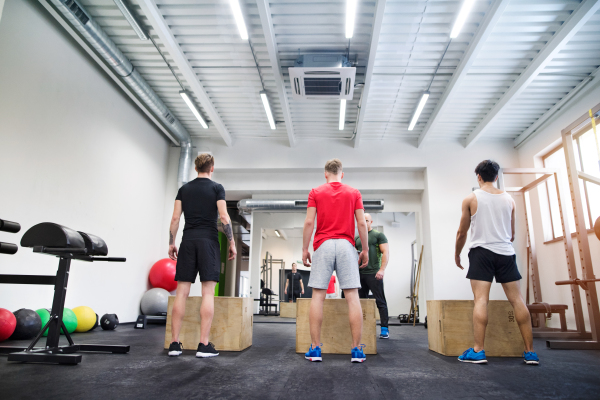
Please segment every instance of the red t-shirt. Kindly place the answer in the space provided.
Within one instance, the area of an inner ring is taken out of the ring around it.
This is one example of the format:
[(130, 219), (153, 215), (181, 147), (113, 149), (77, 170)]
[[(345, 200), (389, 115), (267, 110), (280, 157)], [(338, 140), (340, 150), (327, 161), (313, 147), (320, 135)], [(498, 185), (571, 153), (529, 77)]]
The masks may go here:
[(332, 275), (330, 279), (330, 280), (327, 291), (326, 292), (327, 294), (331, 294), (335, 293), (335, 284), (336, 280), (335, 276)]
[(323, 242), (329, 239), (347, 239), (354, 247), (355, 219), (355, 210), (364, 209), (361, 195), (358, 190), (339, 182), (330, 182), (322, 185), (311, 190), (308, 199), (308, 207), (316, 207), (317, 211), (317, 227), (314, 239), (313, 246), (315, 252)]

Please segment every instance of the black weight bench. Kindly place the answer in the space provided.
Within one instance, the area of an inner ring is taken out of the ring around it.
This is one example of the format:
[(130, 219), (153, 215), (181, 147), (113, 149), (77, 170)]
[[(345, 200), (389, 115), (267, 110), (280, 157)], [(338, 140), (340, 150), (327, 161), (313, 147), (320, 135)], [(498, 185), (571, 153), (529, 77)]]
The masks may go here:
[[(8, 361), (71, 364), (77, 364), (82, 361), (82, 356), (76, 353), (81, 351), (119, 353), (128, 353), (131, 346), (113, 345), (75, 344), (62, 321), (71, 260), (90, 261), (125, 262), (126, 258), (115, 258), (107, 257), (108, 251), (106, 243), (99, 237), (82, 232), (78, 232), (66, 227), (52, 223), (41, 223), (26, 231), (21, 240), (21, 246), (34, 248), (32, 252), (54, 256), (59, 258), (59, 266), (56, 276), (34, 275), (0, 275), (0, 283), (9, 284), (21, 284), (54, 285), (54, 295), (50, 319), (27, 348), (19, 347), (0, 346), (0, 353), (8, 355)], [(0, 230), (15, 233), (21, 229), (18, 223), (0, 220)], [(15, 254), (17, 249), (16, 245), (4, 244), (0, 249), (0, 253)], [(41, 337), (47, 327), (48, 333), (45, 347), (34, 347)], [(67, 346), (59, 346), (61, 327), (69, 343)]]

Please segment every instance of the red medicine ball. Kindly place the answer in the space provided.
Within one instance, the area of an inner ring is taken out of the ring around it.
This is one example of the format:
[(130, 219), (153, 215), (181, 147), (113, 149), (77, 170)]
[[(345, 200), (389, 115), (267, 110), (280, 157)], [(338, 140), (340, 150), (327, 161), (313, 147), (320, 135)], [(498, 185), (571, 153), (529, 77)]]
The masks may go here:
[(0, 341), (3, 341), (7, 339), (12, 335), (15, 330), (17, 322), (15, 315), (10, 311), (4, 308), (0, 308)]
[(166, 258), (158, 261), (153, 265), (150, 271), (149, 276), (150, 284), (155, 288), (162, 288), (170, 292), (177, 288), (177, 282), (175, 281), (176, 267), (176, 261)]

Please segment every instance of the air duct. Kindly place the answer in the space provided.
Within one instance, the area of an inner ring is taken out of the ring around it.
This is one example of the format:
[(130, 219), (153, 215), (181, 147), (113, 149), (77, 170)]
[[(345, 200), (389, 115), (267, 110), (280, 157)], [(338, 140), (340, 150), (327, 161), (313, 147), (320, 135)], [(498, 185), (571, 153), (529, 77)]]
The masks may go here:
[[(308, 205), (308, 200), (263, 200), (245, 199), (238, 202), (238, 208), (241, 213), (247, 214), (253, 211), (284, 212), (302, 212), (306, 210)], [(384, 210), (384, 200), (363, 200), (365, 211), (380, 212)]]
[(182, 185), (188, 181), (191, 170), (192, 158), (192, 142), (190, 134), (174, 116), (140, 74), (136, 71), (128, 58), (120, 51), (116, 45), (76, 0), (46, 0), (55, 8), (106, 63), (122, 80), (147, 108), (178, 141), (181, 147), (178, 172), (178, 186)]

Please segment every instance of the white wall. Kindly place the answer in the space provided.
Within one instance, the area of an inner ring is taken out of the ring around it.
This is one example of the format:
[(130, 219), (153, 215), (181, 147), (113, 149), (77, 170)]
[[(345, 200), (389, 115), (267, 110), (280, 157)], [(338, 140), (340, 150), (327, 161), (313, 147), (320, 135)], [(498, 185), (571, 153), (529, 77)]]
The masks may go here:
[[(40, 222), (49, 221), (98, 235), (108, 243), (109, 255), (127, 257), (127, 263), (93, 263), (73, 261), (66, 300), (66, 307), (89, 305), (99, 314), (116, 312), (122, 322), (134, 320), (139, 312), (139, 301), (147, 286), (147, 274), (153, 262), (166, 255), (161, 250), (161, 234), (168, 229), (162, 222), (167, 178), (168, 143), (160, 132), (66, 33), (37, 1), (6, 0), (0, 25), (0, 138), (2, 153), (0, 160), (0, 218), (20, 222), (23, 228), (19, 234), (0, 233), (0, 241), (17, 243), (28, 228)], [(0, 285), (0, 307), (14, 310), (24, 307), (34, 309), (51, 306), (53, 288), (49, 286)], [(0, 274), (55, 274), (58, 262), (56, 258), (32, 253), (31, 249), (21, 248), (15, 256), (0, 255)]]
[[(568, 274), (564, 246), (562, 242), (544, 244), (544, 224), (548, 225), (547, 214), (544, 210), (545, 196), (545, 192), (539, 193), (534, 189), (531, 194), (534, 228), (540, 274), (540, 283), (543, 301), (553, 304), (565, 304), (569, 306), (567, 313), (567, 324), (570, 329), (575, 329), (575, 321), (573, 311), (573, 303), (569, 286), (555, 286), (556, 281), (569, 279)], [(561, 131), (600, 102), (600, 79), (596, 78), (588, 86), (577, 100), (571, 103), (549, 121), (543, 129), (518, 150), (521, 167), (543, 167), (541, 156), (561, 142)], [(593, 234), (588, 234), (596, 277), (600, 272), (600, 243)], [(577, 239), (573, 241), (578, 277), (582, 277), (578, 254)], [(584, 292), (580, 291), (586, 324), (589, 330), (589, 320)], [(550, 326), (559, 328), (559, 321), (557, 316), (552, 319)], [(524, 254), (520, 262), (525, 263), (526, 259)], [(570, 206), (572, 199), (568, 198), (567, 202)], [(571, 226), (571, 231), (575, 232), (575, 227)], [(531, 300), (533, 303), (533, 292), (531, 292)], [(564, 193), (568, 196), (568, 188)]]

